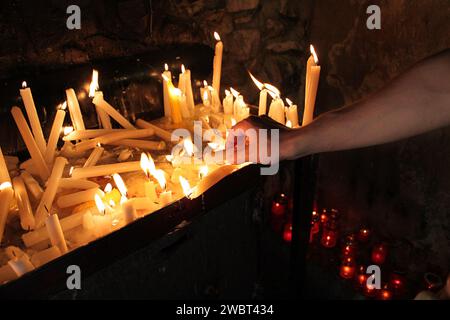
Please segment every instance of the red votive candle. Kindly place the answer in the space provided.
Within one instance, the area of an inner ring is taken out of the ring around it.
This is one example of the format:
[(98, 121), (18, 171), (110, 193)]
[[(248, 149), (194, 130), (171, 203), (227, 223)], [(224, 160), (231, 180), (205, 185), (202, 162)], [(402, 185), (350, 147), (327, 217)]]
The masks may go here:
[(366, 267), (361, 265), (361, 266), (358, 267), (356, 276), (355, 277), (355, 284), (357, 289), (359, 290), (363, 290), (367, 283), (368, 276), (366, 273)]
[(329, 220), (326, 224), (325, 228), (324, 228), (322, 233), (321, 242), (322, 246), (328, 248), (332, 248), (336, 246), (337, 239), (338, 235), (337, 229), (337, 225), (336, 221), (332, 220)]
[(378, 244), (373, 247), (371, 256), (372, 262), (378, 265), (380, 265), (384, 263), (386, 259), (388, 250), (387, 251), (387, 247), (385, 244), (381, 243), (382, 244)]
[(340, 267), (340, 276), (345, 279), (351, 279), (354, 277), (356, 268), (355, 265), (353, 258), (349, 257), (347, 257), (342, 263)]
[(399, 297), (403, 295), (405, 291), (405, 278), (401, 275), (397, 273), (393, 273), (390, 275), (389, 282), (389, 286), (392, 290), (394, 296)]
[(370, 236), (371, 233), (369, 229), (365, 228), (361, 228), (358, 233), (357, 236), (358, 241), (365, 243), (366, 242), (369, 240)]
[(285, 242), (290, 243), (292, 240), (292, 222), (290, 221), (284, 225), (283, 235), (283, 239)]
[(378, 292), (377, 297), (378, 300), (391, 300), (393, 298), (393, 294), (391, 290), (390, 291), (388, 285), (386, 285)]
[(312, 214), (311, 224), (310, 237), (310, 243), (314, 242), (317, 237), (317, 236), (320, 231), (320, 217), (317, 211), (313, 211)]
[(323, 209), (321, 214), (320, 215), (320, 222), (324, 227), (328, 220), (328, 213), (326, 209)]
[(343, 243), (341, 253), (342, 253), (342, 257), (353, 257), (356, 255), (357, 251), (357, 245), (355, 240), (355, 236), (352, 234), (346, 237)]
[(271, 224), (273, 229), (277, 232), (281, 232), (285, 221), (287, 208), (287, 199), (285, 195), (284, 194), (280, 194), (280, 195), (276, 197), (272, 203), (271, 212)]

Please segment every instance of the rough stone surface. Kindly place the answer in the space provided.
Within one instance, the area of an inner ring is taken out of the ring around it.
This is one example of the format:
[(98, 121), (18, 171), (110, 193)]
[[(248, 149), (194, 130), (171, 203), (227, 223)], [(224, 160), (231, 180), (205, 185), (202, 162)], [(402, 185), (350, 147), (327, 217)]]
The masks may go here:
[(232, 12), (232, 13), (242, 11), (254, 9), (259, 5), (260, 0), (227, 0), (227, 6), (226, 4), (227, 11)]

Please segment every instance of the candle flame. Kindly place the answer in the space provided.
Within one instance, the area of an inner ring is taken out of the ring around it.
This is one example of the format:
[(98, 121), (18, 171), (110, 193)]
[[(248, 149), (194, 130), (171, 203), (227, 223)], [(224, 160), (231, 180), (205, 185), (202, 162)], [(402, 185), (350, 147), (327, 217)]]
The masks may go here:
[(278, 88), (277, 88), (274, 86), (268, 83), (264, 83), (265, 88), (269, 91), (269, 93), (271, 92), (275, 94), (275, 96), (279, 97), (281, 94), (281, 93)]
[(249, 74), (251, 78), (255, 84), (258, 88), (260, 90), (262, 90), (264, 88), (264, 84), (262, 83), (254, 77), (250, 71), (248, 71)]
[(27, 83), (28, 82), (24, 81), (22, 83), (22, 88), (27, 88)]
[(231, 119), (231, 123), (232, 127), (236, 125), (237, 123), (236, 119), (232, 118)]
[(155, 170), (154, 174), (153, 174), (155, 178), (158, 182), (161, 188), (161, 189), (165, 190), (166, 188), (166, 181), (164, 171), (160, 169), (156, 170)]
[(122, 178), (119, 174), (116, 173), (112, 175), (113, 177), (113, 179), (122, 196), (126, 196), (127, 194), (127, 189), (124, 182)]
[(229, 90), (225, 89), (225, 94), (227, 97), (231, 95), (231, 92)]
[(232, 94), (236, 99), (240, 94), (238, 91), (233, 88), (230, 87), (230, 90)]
[(107, 183), (107, 184), (104, 189), (104, 192), (107, 193), (111, 192), (113, 188), (111, 183)]
[(73, 132), (74, 130), (74, 128), (70, 126), (66, 127), (65, 128), (64, 126), (63, 133), (65, 136)]
[(176, 96), (181, 97), (182, 93), (182, 91), (180, 89), (176, 88), (172, 88), (172, 93)]
[(318, 64), (319, 62), (318, 57), (316, 53), (315, 49), (311, 43), (310, 47), (310, 51), (313, 56), (315, 64)]
[(74, 169), (74, 167), (72, 166), (69, 171), (69, 176), (72, 176)]
[(187, 138), (183, 140), (184, 149), (189, 156), (192, 156), (194, 152), (194, 145), (191, 140)]
[(208, 166), (205, 165), (203, 166), (199, 169), (199, 178), (202, 179), (208, 175), (209, 171)]
[(289, 106), (292, 106), (293, 104), (293, 102), (288, 98), (286, 98), (286, 101)]
[(192, 189), (189, 183), (185, 178), (180, 175), (179, 177), (179, 181), (181, 186), (183, 190), (184, 195), (188, 198), (192, 193)]
[(203, 80), (203, 84), (206, 89), (208, 86), (208, 82), (205, 80)]
[(141, 154), (140, 165), (147, 177), (150, 177), (150, 175), (153, 175), (156, 170), (154, 162), (151, 156), (144, 153)]
[(165, 62), (164, 67), (165, 71), (168, 71), (169, 69), (167, 62), (166, 64)]
[(67, 106), (67, 102), (65, 101), (60, 105), (60, 109), (62, 110), (66, 110)]
[(208, 85), (208, 91), (209, 89), (212, 93), (214, 90), (214, 88), (212, 86)]
[(269, 90), (268, 91), (269, 95), (273, 98), (271, 99), (276, 99), (280, 97), (276, 94), (276, 93)]
[(217, 41), (221, 41), (220, 35), (216, 32), (214, 32), (214, 37)]
[(91, 98), (95, 96), (95, 92), (99, 89), (98, 78), (98, 72), (97, 70), (93, 69), (92, 76), (92, 78), (89, 89), (89, 97), (91, 97)]
[(184, 74), (186, 70), (184, 64), (182, 64), (181, 67), (181, 72)]
[(105, 214), (105, 210), (106, 208), (102, 200), (98, 194), (95, 194), (94, 199), (95, 203), (97, 208), (100, 213)]
[(2, 182), (4, 183), (0, 184), (0, 191), (2, 191), (8, 188), (12, 188), (12, 186), (10, 182), (8, 181), (6, 182)]
[(286, 123), (286, 127), (291, 128), (292, 128), (292, 124), (290, 120), (287, 120)]
[(208, 91), (205, 90), (203, 93), (203, 99), (204, 101), (208, 101), (209, 99)]
[(123, 205), (128, 199), (126, 195), (122, 195), (120, 201), (120, 205)]

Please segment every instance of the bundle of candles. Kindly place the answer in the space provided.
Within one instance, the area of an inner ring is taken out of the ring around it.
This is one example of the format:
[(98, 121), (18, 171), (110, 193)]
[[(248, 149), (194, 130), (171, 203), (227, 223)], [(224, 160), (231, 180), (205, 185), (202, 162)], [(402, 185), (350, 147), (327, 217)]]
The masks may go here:
[[(20, 107), (12, 106), (11, 113), (30, 156), (28, 160), (19, 163), (19, 158), (12, 156), (4, 156), (0, 148), (0, 241), (4, 244), (0, 254), (0, 284), (13, 280), (73, 250), (158, 210), (184, 197), (196, 198), (226, 176), (246, 165), (231, 165), (224, 162), (215, 162), (205, 158), (207, 153), (197, 153), (198, 146), (188, 137), (173, 139), (172, 130), (183, 128), (192, 134), (193, 124), (198, 123), (205, 129), (215, 129), (219, 134), (204, 144), (211, 154), (223, 152), (229, 128), (249, 115), (249, 109), (242, 96), (234, 89), (226, 90), (224, 100), (219, 100), (223, 44), (216, 32), (217, 41), (213, 68), (212, 87), (205, 81), (200, 90), (203, 103), (195, 105), (190, 70), (182, 66), (176, 88), (173, 82), (174, 78), (167, 64), (162, 74), (164, 106), (164, 118), (150, 122), (140, 119), (132, 123), (107, 101), (99, 88), (97, 70), (93, 71), (89, 94), (98, 117), (98, 128), (86, 129), (75, 89), (66, 89), (66, 101), (58, 105), (50, 133), (46, 139), (43, 132), (30, 89), (24, 81), (20, 92), (28, 121)], [(261, 89), (259, 115), (266, 114), (267, 92), (273, 97), (269, 110), (270, 116), (281, 123), (294, 127), (298, 126), (297, 107), (288, 100), (289, 107), (285, 107), (278, 90), (274, 86), (260, 83), (252, 76)], [(315, 52), (308, 61), (304, 124), (311, 121), (320, 69)], [(71, 126), (64, 126), (67, 109), (69, 114)]]

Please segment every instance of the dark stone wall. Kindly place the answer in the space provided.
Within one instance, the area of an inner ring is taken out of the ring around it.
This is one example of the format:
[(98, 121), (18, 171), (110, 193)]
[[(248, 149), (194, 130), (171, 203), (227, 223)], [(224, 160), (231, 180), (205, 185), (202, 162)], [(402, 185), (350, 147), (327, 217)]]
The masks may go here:
[[(343, 229), (350, 231), (363, 224), (370, 224), (379, 236), (391, 244), (391, 260), (397, 268), (408, 270), (410, 277), (417, 279), (425, 270), (438, 272), (445, 276), (450, 266), (450, 172), (448, 165), (450, 158), (450, 127), (395, 143), (352, 151), (325, 154), (320, 157), (319, 184), (319, 204), (341, 208)], [(383, 86), (388, 85), (390, 80), (420, 60), (450, 47), (450, 3), (445, 0), (417, 1), (341, 1), (337, 2), (318, 0), (315, 6), (311, 29), (311, 40), (317, 47), (322, 60), (322, 72), (317, 104), (318, 111), (323, 112), (365, 98)], [(371, 4), (379, 4), (383, 21), (381, 30), (371, 31), (366, 28), (366, 7)]]

